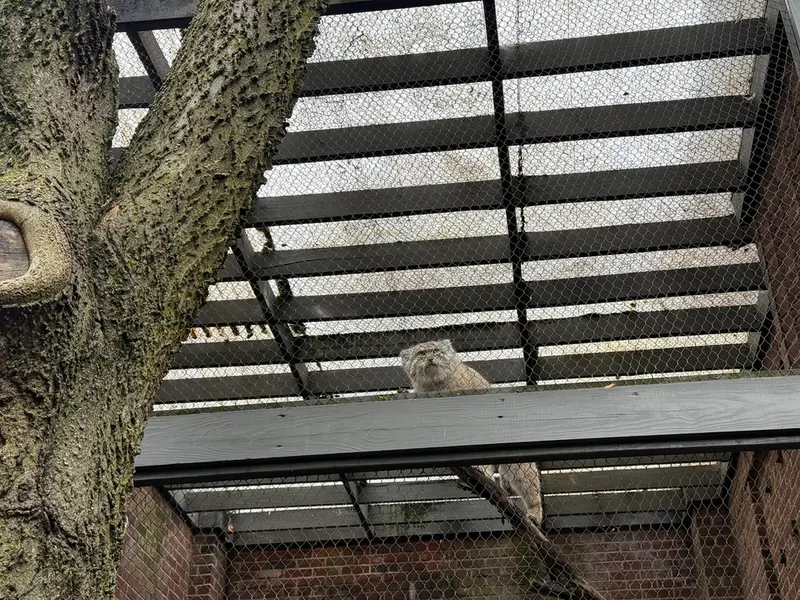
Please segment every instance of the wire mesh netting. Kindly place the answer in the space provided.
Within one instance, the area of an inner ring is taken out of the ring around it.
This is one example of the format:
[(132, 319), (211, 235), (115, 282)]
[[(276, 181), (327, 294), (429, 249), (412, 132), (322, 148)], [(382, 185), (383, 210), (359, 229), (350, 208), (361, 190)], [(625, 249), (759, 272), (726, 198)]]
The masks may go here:
[[(482, 0), (397, 8), (336, 3), (321, 20), (315, 50), (287, 131), (237, 239), (161, 386), (154, 415), (341, 403), (502, 388), (540, 390), (737, 377), (795, 369), (800, 357), (798, 263), (795, 254), (799, 82), (792, 27), (779, 3), (760, 0)], [(284, 479), (209, 482), (197, 487), (138, 488), (133, 496), (118, 591), (118, 598), (319, 598), (365, 600), (452, 598), (598, 598), (786, 599), (798, 597), (797, 455), (790, 452), (651, 456), (487, 465), (478, 469), (429, 468)], [(120, 121), (113, 147), (121, 155), (180, 52), (180, 29), (118, 33), (114, 44), (120, 68)]]
[[(520, 494), (510, 491), (512, 509), (503, 504), (500, 493), (471, 486), (457, 468), (425, 468), (306, 477), (218, 482), (159, 490), (138, 487), (131, 504), (117, 597), (121, 600), (169, 598), (237, 599), (306, 598), (346, 599), (469, 598), (496, 599), (605, 598), (609, 600), (657, 598), (731, 600), (798, 596), (797, 553), (800, 456), (796, 451), (760, 453), (647, 456), (542, 463), (537, 471), (526, 465), (501, 465), (505, 471), (520, 467), (517, 478), (530, 480)], [(514, 509), (530, 501), (544, 508), (543, 536)], [(540, 486), (542, 495), (529, 493)]]

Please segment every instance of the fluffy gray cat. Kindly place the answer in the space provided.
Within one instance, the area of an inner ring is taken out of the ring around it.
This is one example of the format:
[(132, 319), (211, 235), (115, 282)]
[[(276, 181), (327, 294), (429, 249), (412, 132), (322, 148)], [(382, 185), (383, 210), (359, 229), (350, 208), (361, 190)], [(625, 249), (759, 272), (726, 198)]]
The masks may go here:
[[(476, 371), (461, 361), (449, 340), (439, 340), (422, 343), (404, 350), (400, 354), (402, 365), (411, 382), (414, 392), (460, 391), (486, 389), (490, 387), (489, 382)], [(543, 518), (543, 510), (539, 469), (535, 463), (488, 465), (474, 467), (497, 481), (506, 492), (514, 496), (519, 496), (523, 508), (535, 523), (540, 524)]]

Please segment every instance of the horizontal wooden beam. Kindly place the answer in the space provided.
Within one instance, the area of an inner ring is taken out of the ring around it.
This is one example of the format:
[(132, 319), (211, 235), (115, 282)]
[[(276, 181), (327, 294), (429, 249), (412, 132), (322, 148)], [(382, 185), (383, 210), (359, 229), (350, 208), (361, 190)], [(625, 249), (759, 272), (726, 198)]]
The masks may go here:
[[(750, 368), (754, 359), (754, 345), (757, 335), (753, 335), (753, 339), (747, 343), (577, 354), (538, 357), (537, 363), (541, 380), (604, 377)], [(158, 403), (183, 403), (294, 396), (298, 393), (289, 373), (164, 380), (157, 398)], [(372, 367), (309, 372), (308, 390), (315, 396), (345, 395), (354, 393), (396, 391), (411, 387), (401, 367)], [(524, 367), (522, 359), (500, 359), (496, 360), (475, 361), (468, 363), (494, 384), (524, 382)]]
[[(669, 527), (679, 525), (685, 520), (686, 510), (572, 515), (545, 517), (546, 530), (609, 528), (655, 526)], [(426, 523), (380, 525), (371, 527), (377, 540), (389, 540), (411, 536), (431, 536), (436, 537), (456, 535), (512, 533), (512, 527), (508, 520), (497, 519), (445, 521)], [(232, 543), (236, 546), (303, 544), (316, 542), (329, 543), (334, 541), (357, 540), (365, 539), (363, 529), (355, 527), (341, 527), (324, 529), (307, 529), (243, 532), (233, 534)]]
[(776, 377), (593, 389), (528, 392), (418, 399), (154, 417), (147, 424), (141, 453), (136, 460), (136, 481), (142, 485), (365, 470), (432, 466), (451, 463), (488, 464), (505, 461), (538, 460), (703, 451), (800, 444), (800, 377)]
[[(713, 267), (705, 267), (532, 282), (528, 284), (532, 300), (530, 308), (561, 306), (673, 296), (761, 290), (764, 286), (763, 275), (757, 263), (746, 263)], [(504, 284), (469, 287), (415, 290), (413, 294), (406, 292), (384, 292), (327, 296), (310, 296), (279, 299), (276, 312), (278, 318), (285, 321), (315, 321), (488, 311), (514, 308), (511, 286)], [(192, 321), (195, 326), (258, 324), (263, 322), (263, 314), (256, 299), (208, 301)]]
[[(186, 27), (196, 12), (197, 0), (109, 0), (109, 4), (117, 13), (117, 30), (122, 31), (131, 31)], [(345, 14), (369, 11), (386, 10), (462, 2), (466, 0), (332, 0), (328, 5), (326, 14)]]
[[(757, 104), (746, 98), (731, 96), (633, 104), (590, 107), (508, 114), (507, 119), (510, 144), (535, 144), (577, 140), (744, 127), (752, 124), (757, 112)], [(284, 164), (489, 147), (496, 145), (493, 114), (432, 121), (412, 122), (297, 132), (288, 134), (281, 143), (273, 164)]]
[[(759, 331), (764, 318), (762, 305), (727, 306), (679, 310), (593, 314), (561, 319), (533, 320), (528, 323), (530, 335), (540, 345), (552, 345), (676, 336)], [(433, 339), (450, 339), (460, 352), (495, 350), (522, 347), (516, 323), (469, 324), (427, 329), (371, 332), (302, 337), (296, 340), (295, 355), (298, 361), (307, 363), (393, 357), (402, 349)], [(193, 343), (183, 344), (173, 360), (172, 368), (198, 368), (281, 364), (283, 360), (274, 340), (243, 340), (235, 342)]]
[[(720, 486), (724, 480), (728, 462), (696, 465), (673, 465), (631, 467), (623, 470), (545, 471), (541, 474), (542, 490), (545, 495), (585, 492), (603, 492), (655, 488), (691, 488)], [(333, 485), (298, 487), (241, 487), (222, 490), (212, 488), (172, 491), (173, 496), (185, 512), (224, 511), (347, 504), (349, 499), (343, 485)], [(422, 502), (474, 498), (474, 494), (456, 480), (393, 482), (386, 483), (364, 483), (358, 497), (359, 503), (367, 505), (379, 503), (406, 502)], [(654, 510), (664, 510), (658, 507), (647, 507)]]
[[(251, 266), (256, 278), (267, 279), (348, 274), (411, 269), (448, 267), (509, 262), (511, 257), (509, 237), (505, 235), (436, 240), (276, 251), (257, 256)], [(740, 246), (745, 241), (733, 216), (711, 218), (525, 233), (521, 235), (522, 260), (527, 261), (591, 256), (725, 245)], [(224, 270), (221, 276), (231, 274)]]
[[(736, 22), (726, 22), (521, 44), (502, 47), (500, 72), (503, 79), (537, 76), (728, 57), (763, 53), (767, 48), (766, 26), (761, 19), (749, 19)], [(469, 48), (457, 50), (351, 60), (310, 63), (301, 89), (300, 96), (316, 96), (455, 84), (491, 80), (492, 73), (491, 59), (488, 48)], [(130, 77), (120, 79), (120, 108), (148, 106), (156, 93), (148, 78)]]
[[(730, 265), (585, 277), (528, 282), (530, 308), (564, 306), (671, 296), (755, 290), (763, 289), (763, 275), (757, 262)], [(513, 292), (511, 284), (493, 284), (479, 286), (386, 292), (281, 298), (276, 305), (274, 314), (280, 321), (316, 321), (489, 311), (515, 308)]]
[[(468, 210), (502, 209), (503, 205), (499, 180), (471, 182), (292, 196), (258, 197), (246, 221), (248, 226), (272, 226), (413, 215)], [(524, 177), (515, 179), (514, 201), (517, 206), (533, 206), (571, 202), (616, 200), (628, 198), (645, 198), (665, 196), (738, 192), (745, 190), (745, 172), (738, 160), (659, 167)]]

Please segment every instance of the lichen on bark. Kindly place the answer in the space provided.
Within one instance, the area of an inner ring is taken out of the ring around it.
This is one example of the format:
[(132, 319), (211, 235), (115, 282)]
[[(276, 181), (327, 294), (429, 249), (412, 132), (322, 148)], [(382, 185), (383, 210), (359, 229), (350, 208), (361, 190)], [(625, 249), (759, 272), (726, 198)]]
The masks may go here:
[(160, 381), (224, 255), (241, 215), (250, 205), (257, 183), (286, 127), (323, 0), (202, 0), (169, 77), (113, 177), (109, 170), (110, 145), (116, 122), (116, 67), (111, 46), (115, 19), (103, 0), (34, 0), (30, 2), (0, 2), (0, 201), (26, 205), (0, 206), (8, 216), (27, 210), (62, 232), (61, 258), (70, 265), (66, 279), (63, 260), (36, 296), (22, 279), (9, 281), (33, 302), (0, 301), (0, 528), (0, 599), (111, 599), (134, 458)]

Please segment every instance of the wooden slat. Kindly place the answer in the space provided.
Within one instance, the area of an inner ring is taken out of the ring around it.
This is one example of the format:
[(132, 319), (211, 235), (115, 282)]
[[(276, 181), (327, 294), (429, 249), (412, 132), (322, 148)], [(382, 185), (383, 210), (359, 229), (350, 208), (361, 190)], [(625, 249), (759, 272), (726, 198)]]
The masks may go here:
[[(756, 114), (756, 106), (752, 100), (736, 96), (687, 99), (683, 100), (508, 114), (509, 142), (515, 144), (530, 144), (577, 140), (742, 127), (752, 124)], [(488, 147), (496, 144), (493, 115), (431, 121), (377, 125), (290, 133), (283, 140), (274, 161), (275, 165), (319, 161)]]
[(545, 498), (545, 513), (550, 516), (637, 512), (660, 511), (676, 511), (684, 509), (693, 501), (716, 498), (718, 494), (717, 486), (710, 486), (691, 490), (679, 489), (656, 491), (633, 491), (614, 493), (551, 496)]
[(156, 92), (149, 77), (147, 76), (137, 76), (119, 78), (118, 109), (143, 108), (149, 107), (153, 100)]
[(231, 520), (234, 532), (255, 531), (271, 531), (310, 528), (332, 528), (361, 526), (354, 509), (350, 506), (338, 508), (319, 508), (304, 510), (295, 510), (243, 513), (233, 514)]
[(499, 180), (448, 184), (377, 189), (321, 194), (257, 198), (246, 220), (248, 226), (271, 226), (371, 218), (385, 216), (398, 216), (467, 210), (502, 209), (502, 192)]
[[(758, 331), (763, 323), (763, 310), (759, 305), (728, 306), (681, 310), (592, 314), (562, 319), (532, 320), (528, 325), (532, 337), (539, 345), (555, 345), (643, 338)], [(318, 362), (393, 357), (402, 349), (433, 339), (450, 339), (460, 352), (504, 349), (521, 347), (519, 332), (514, 323), (478, 323), (427, 329), (371, 332), (302, 337), (297, 339), (295, 353), (299, 362)], [(282, 363), (282, 358), (273, 340), (245, 340), (243, 341), (182, 345), (173, 362), (173, 368), (202, 368), (220, 366), (242, 366)]]
[(275, 165), (418, 153), (491, 147), (496, 143), (494, 127), (494, 119), (491, 115), (439, 120), (363, 126), (349, 128), (317, 130), (289, 133), (283, 138), (273, 161)]
[(604, 138), (744, 127), (753, 123), (757, 110), (755, 101), (735, 97), (722, 97), (696, 98), (685, 100), (654, 102), (637, 104), (590, 107), (575, 109), (518, 113), (508, 115), (509, 142), (516, 144), (548, 143), (575, 140)]
[[(144, 30), (187, 27), (196, 10), (198, 0), (110, 0), (109, 4), (117, 14), (117, 31)], [(465, 0), (333, 0), (327, 5), (326, 14), (345, 14), (369, 11), (387, 10), (461, 2)]]
[(522, 177), (518, 186), (519, 190), (513, 195), (518, 206), (537, 206), (561, 203), (589, 201), (606, 201), (633, 198), (645, 198), (681, 195), (706, 194), (742, 191), (746, 186), (744, 169), (739, 161), (725, 161), (657, 167), (539, 176)]
[[(676, 348), (551, 356), (538, 357), (537, 363), (541, 380), (618, 376), (748, 368), (753, 360), (751, 343)], [(172, 380), (163, 381), (157, 402), (169, 403), (278, 397), (298, 395), (289, 374), (271, 374)], [(329, 370), (309, 373), (309, 391), (315, 395), (341, 394), (406, 389), (410, 387), (407, 377), (400, 367), (377, 367), (371, 368)], [(511, 383), (524, 381), (524, 366), (521, 358), (468, 362), (492, 383)]]
[[(271, 226), (412, 215), (454, 211), (496, 209), (502, 208), (502, 195), (499, 181), (474, 182), (368, 190), (335, 193), (257, 198), (247, 220), (248, 226)], [(737, 160), (672, 166), (527, 177), (517, 179), (513, 198), (518, 207), (572, 202), (731, 192), (745, 190), (744, 169)]]
[[(373, 391), (392, 390), (410, 388), (410, 384), (406, 375), (400, 367), (378, 367), (362, 369), (342, 369), (310, 373), (310, 389), (313, 394), (322, 395)], [(522, 359), (508, 359), (506, 360), (476, 361), (468, 363), (474, 368), (485, 375), (489, 380), (495, 383), (519, 382), (524, 380), (524, 367)]]
[(763, 289), (764, 281), (760, 266), (755, 262), (722, 266), (689, 268), (666, 271), (643, 272), (570, 279), (529, 282), (528, 287), (533, 307), (548, 307), (641, 299), (648, 298), (755, 290)]
[[(754, 290), (763, 288), (763, 275), (757, 262), (713, 267), (705, 267), (529, 282), (530, 307), (549, 307), (672, 296)], [(510, 309), (515, 307), (512, 287), (506, 283), (482, 286), (322, 296), (305, 296), (279, 300), (274, 314), (281, 321), (317, 321), (485, 311)]]
[[(682, 347), (677, 348), (537, 357), (537, 366), (542, 380), (618, 376), (747, 368), (753, 363), (752, 349), (749, 344), (728, 344), (688, 348)], [(374, 368), (333, 370), (311, 373), (310, 388), (313, 394), (322, 395), (405, 389), (410, 385), (406, 376), (400, 367), (380, 367)], [(494, 383), (508, 383), (524, 381), (524, 367), (522, 358), (468, 363)]]
[[(472, 465), (497, 462), (523, 448), (529, 461), (579, 456), (581, 447), (590, 456), (608, 454), (656, 454), (673, 451), (678, 442), (686, 452), (729, 450), (700, 441), (736, 438), (737, 448), (747, 447), (749, 440), (762, 444), (767, 433), (775, 444), (800, 432), (800, 378), (791, 376), (586, 389), (512, 393), (372, 402), (154, 417), (147, 424), (141, 453), (136, 459), (137, 479), (140, 484), (168, 476), (172, 484), (200, 477), (235, 479), (285, 473), (300, 474), (360, 469), (420, 467), (462, 461)], [(258, 474), (253, 470), (244, 467), (259, 464)]]
[(202, 401), (226, 400), (265, 397), (282, 397), (299, 395), (291, 373), (286, 373), (266, 375), (250, 375), (227, 377), (213, 377), (166, 380), (162, 381), (156, 402), (162, 404)]
[(691, 60), (708, 59), (761, 53), (767, 51), (769, 42), (766, 25), (759, 18), (732, 22), (721, 22), (680, 27), (620, 33), (616, 34), (539, 42), (501, 48), (502, 71), (505, 77), (526, 77), (669, 63)]
[[(423, 87), (482, 81), (490, 81), (492, 72), (488, 48), (469, 48), (465, 49), (353, 60), (347, 60), (310, 63), (300, 92), (301, 96), (313, 96)], [(740, 46), (744, 45), (740, 39)]]
[[(683, 509), (686, 495), (676, 490), (667, 493), (627, 491), (651, 488), (689, 488), (693, 499), (700, 497), (716, 497), (726, 473), (727, 462), (710, 465), (685, 466), (574, 473), (542, 473), (542, 483), (549, 520), (564, 514), (596, 513), (598, 508), (608, 508), (608, 512), (616, 513), (614, 509), (635, 510), (634, 504), (649, 501), (651, 505), (643, 507), (654, 512)], [(492, 509), (485, 502), (437, 504), (429, 511), (430, 501), (476, 498), (473, 494), (459, 486), (454, 480), (420, 483), (392, 483), (367, 485), (359, 497), (360, 503), (366, 506), (371, 523), (376, 526), (387, 523), (422, 525), (431, 522), (473, 522), (493, 516), (486, 511)], [(341, 485), (308, 488), (248, 489), (227, 491), (197, 490), (173, 492), (175, 499), (186, 512), (221, 511), (278, 507), (339, 505), (348, 503), (348, 497)], [(321, 527), (342, 527), (340, 509), (319, 509), (314, 515), (331, 514), (330, 524), (320, 517)], [(620, 493), (561, 497), (552, 495), (587, 491), (621, 491)], [(422, 503), (397, 506), (373, 506), (400, 501)], [(302, 516), (304, 511), (282, 511)], [(379, 535), (401, 535), (384, 532)], [(289, 526), (295, 525), (290, 516)], [(256, 527), (264, 526), (261, 519)], [(455, 532), (443, 530), (437, 533)]]
[[(528, 77), (726, 57), (763, 53), (767, 43), (763, 19), (749, 19), (736, 22), (723, 22), (671, 28), (511, 45), (501, 49), (501, 75), (504, 79)], [(487, 48), (470, 48), (457, 50), (355, 60), (330, 61), (310, 64), (300, 92), (301, 96), (316, 96), (443, 85), (490, 80), (492, 75), (490, 54)], [(147, 78), (120, 78), (120, 108), (149, 105), (155, 93)]]
[[(542, 490), (545, 495), (591, 491), (607, 491), (658, 488), (685, 487), (693, 488), (702, 487), (715, 488), (723, 483), (728, 466), (727, 461), (708, 465), (637, 468), (628, 468), (620, 470), (542, 473)], [(654, 511), (661, 508), (651, 507)]]
[(252, 267), (257, 277), (267, 279), (282, 277), (295, 277), (390, 271), (405, 269), (445, 267), (510, 262), (509, 239), (507, 235), (480, 237), (367, 245), (278, 251), (259, 256)]
[[(279, 251), (259, 256), (252, 267), (256, 276), (265, 279), (362, 273), (408, 269), (433, 268), (510, 262), (509, 239), (506, 235), (410, 242)], [(623, 253), (737, 244), (742, 240), (734, 216), (701, 219), (528, 233), (523, 236), (523, 260), (529, 261)]]
[(398, 355), (400, 349), (434, 339), (450, 339), (460, 352), (514, 348), (522, 346), (516, 323), (480, 323), (459, 325), (428, 329), (370, 332), (351, 334), (316, 336), (307, 336), (298, 340), (298, 357), (305, 362), (309, 362), (375, 358)]
[(350, 500), (344, 488), (341, 484), (330, 486), (274, 488), (238, 489), (223, 491), (212, 489), (175, 490), (171, 492), (174, 498), (185, 512), (194, 512), (270, 508), (296, 506), (315, 506), (348, 504)]
[(275, 545), (284, 546), (288, 544), (327, 543), (339, 541), (366, 539), (365, 533), (362, 527), (347, 526), (323, 529), (304, 529), (269, 531), (265, 531), (233, 533), (232, 544), (237, 547), (253, 545)]
[(264, 314), (256, 299), (247, 299), (243, 300), (229, 300), (206, 302), (192, 321), (193, 326), (209, 326), (214, 325), (218, 326), (244, 324), (255, 324), (264, 322)]
[(493, 284), (479, 286), (433, 289), (414, 291), (399, 291), (329, 296), (314, 296), (296, 297), (290, 300), (282, 298), (275, 307), (275, 316), (282, 321), (317, 321), (431, 314), (462, 312), (475, 312), (510, 309), (515, 308), (512, 284)]
[(276, 341), (271, 340), (246, 340), (230, 342), (184, 343), (173, 358), (172, 368), (199, 368), (277, 364), (283, 363), (283, 357)]
[(754, 332), (760, 329), (764, 318), (762, 306), (751, 305), (747, 306), (728, 306), (695, 309), (642, 312), (633, 311), (614, 314), (589, 314), (575, 318), (534, 321), (528, 322), (532, 337), (539, 345), (554, 345), (634, 339), (737, 332)]

